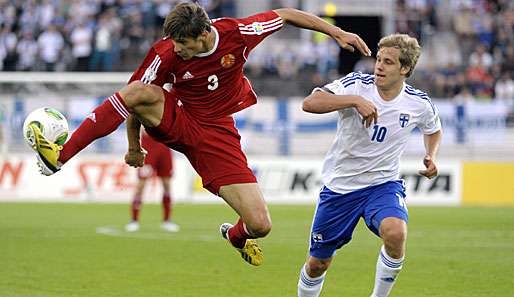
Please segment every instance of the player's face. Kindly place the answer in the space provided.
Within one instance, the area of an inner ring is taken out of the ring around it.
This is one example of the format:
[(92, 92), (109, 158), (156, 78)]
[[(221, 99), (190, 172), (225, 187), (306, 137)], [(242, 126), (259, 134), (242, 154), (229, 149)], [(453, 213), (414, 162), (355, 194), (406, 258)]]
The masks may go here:
[(192, 58), (196, 55), (200, 53), (208, 51), (206, 48), (206, 38), (207, 34), (203, 34), (196, 38), (188, 37), (178, 41), (172, 40), (174, 45), (174, 52), (184, 60), (188, 60)]
[(390, 47), (385, 47), (378, 50), (377, 57), (374, 69), (375, 80), (375, 84), (379, 87), (386, 87), (393, 86), (403, 81), (409, 69), (408, 67), (402, 67), (399, 59), (400, 55), (400, 51), (398, 48)]

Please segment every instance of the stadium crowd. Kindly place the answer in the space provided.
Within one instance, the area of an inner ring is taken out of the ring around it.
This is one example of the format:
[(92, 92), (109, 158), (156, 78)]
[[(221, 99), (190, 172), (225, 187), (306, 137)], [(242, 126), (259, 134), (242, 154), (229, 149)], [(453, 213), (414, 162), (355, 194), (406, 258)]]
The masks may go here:
[[(4, 71), (131, 71), (135, 68), (148, 48), (161, 35), (161, 26), (167, 13), (179, 1), (158, 0), (0, 0), (0, 69)], [(432, 97), (468, 99), (472, 98), (489, 100), (495, 98), (514, 101), (514, 2), (507, 0), (397, 0), (396, 4), (395, 21), (396, 31), (418, 37), (424, 48), (424, 56), (412, 79), (422, 89), (430, 90)], [(271, 46), (255, 49), (247, 64), (250, 75), (271, 83), (276, 82), (278, 77), (286, 81), (299, 80), (306, 89), (338, 76), (339, 48), (330, 39), (314, 36), (311, 42), (277, 38)], [(205, 7), (212, 19), (221, 16), (236, 16), (237, 0), (196, 0)], [(364, 58), (355, 65), (355, 71), (372, 72), (374, 59)], [(288, 5), (290, 1), (272, 1), (272, 6)], [(276, 88), (261, 87), (265, 92)], [(295, 88), (285, 88), (279, 87), (294, 92)]]
[[(161, 34), (161, 27), (168, 12), (180, 1), (166, 0), (0, 0), (0, 69), (4, 71), (129, 71), (136, 67), (149, 47)], [(231, 0), (197, 0), (208, 12), (213, 19), (222, 15), (235, 16), (235, 2)]]

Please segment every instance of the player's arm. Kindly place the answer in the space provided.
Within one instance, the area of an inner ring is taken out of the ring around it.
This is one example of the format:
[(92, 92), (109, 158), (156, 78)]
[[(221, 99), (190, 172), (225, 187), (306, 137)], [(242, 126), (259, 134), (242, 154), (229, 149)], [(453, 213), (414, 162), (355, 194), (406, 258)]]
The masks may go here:
[(345, 31), (338, 27), (328, 23), (319, 17), (312, 14), (291, 8), (280, 8), (280, 9), (273, 10), (282, 18), (284, 22), (288, 23), (297, 27), (311, 30), (327, 34), (336, 40), (341, 47), (352, 52), (357, 48), (364, 56), (370, 56), (371, 52), (365, 42), (356, 34)]
[[(164, 66), (168, 64), (162, 62), (165, 57), (161, 57), (153, 46), (148, 52), (145, 58), (139, 67), (134, 72), (129, 80), (129, 84), (134, 81), (138, 80), (146, 84), (154, 84), (162, 87), (166, 82), (166, 74), (168, 69)], [(126, 121), (126, 127), (128, 142), (128, 151), (125, 156), (125, 162), (129, 165), (135, 167), (139, 167), (143, 166), (146, 152), (141, 146), (140, 139), (140, 134), (141, 124), (137, 118), (131, 114)]]
[(367, 129), (372, 123), (377, 123), (378, 113), (376, 106), (371, 102), (358, 95), (339, 95), (333, 94), (328, 88), (322, 88), (314, 91), (314, 92), (304, 99), (302, 107), (304, 111), (317, 114), (326, 113), (348, 108), (355, 108), (363, 118), (363, 123)]
[(129, 166), (136, 167), (142, 167), (144, 164), (144, 160), (147, 153), (141, 146), (140, 135), (140, 130), (141, 124), (139, 120), (133, 115), (129, 115), (126, 121), (126, 127), (128, 143), (128, 151), (125, 155), (125, 161)]
[(438, 175), (438, 170), (435, 161), (436, 155), (439, 149), (440, 144), (442, 137), (442, 130), (438, 130), (437, 132), (430, 134), (424, 134), (424, 142), (426, 153), (424, 158), (423, 163), (426, 168), (425, 170), (420, 170), (418, 173), (428, 178), (432, 178)]

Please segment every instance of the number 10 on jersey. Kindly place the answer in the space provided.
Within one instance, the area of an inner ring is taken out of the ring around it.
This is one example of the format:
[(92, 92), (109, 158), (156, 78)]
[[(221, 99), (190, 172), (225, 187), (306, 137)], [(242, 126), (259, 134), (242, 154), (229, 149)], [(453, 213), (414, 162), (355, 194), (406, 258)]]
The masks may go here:
[(386, 127), (382, 127), (378, 125), (374, 125), (373, 128), (373, 134), (371, 140), (372, 141), (383, 142), (385, 138), (387, 132), (387, 128)]

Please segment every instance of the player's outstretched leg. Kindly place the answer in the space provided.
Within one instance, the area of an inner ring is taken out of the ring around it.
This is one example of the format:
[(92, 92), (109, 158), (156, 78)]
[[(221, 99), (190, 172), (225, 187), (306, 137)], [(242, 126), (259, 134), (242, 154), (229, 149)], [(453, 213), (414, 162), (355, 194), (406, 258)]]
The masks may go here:
[(108, 98), (91, 113), (87, 117), (64, 145), (60, 146), (47, 140), (36, 125), (29, 125), (28, 134), (29, 142), (34, 150), (38, 153), (38, 165), (42, 174), (47, 175), (51, 175), (60, 170), (62, 165), (96, 139), (107, 135), (115, 131), (120, 124), (128, 117), (129, 113), (127, 108), (120, 94), (116, 93)]
[(229, 230), (236, 230), (233, 228), (240, 228), (238, 224), (244, 224), (240, 219), (237, 225), (236, 223), (236, 227), (229, 223), (223, 223), (220, 227), (220, 232), (223, 238), (233, 245), (240, 253), (242, 258), (247, 262), (252, 265), (257, 266), (261, 265), (263, 261), (263, 253), (255, 239), (247, 239), (238, 244), (239, 246), (234, 245), (234, 242), (231, 241), (229, 237)]
[(63, 145), (61, 150), (57, 147), (49, 149), (45, 147), (45, 143), (51, 143), (43, 137), (39, 131), (40, 136), (35, 138), (37, 131), (32, 128), (35, 140), (42, 139), (34, 148), (38, 153), (40, 161), (40, 166), (45, 170), (44, 174), (49, 175), (54, 173), (59, 170), (62, 165), (95, 140), (108, 135), (116, 130), (127, 118), (132, 113), (151, 127), (157, 126), (160, 122), (161, 117), (163, 113), (164, 101), (163, 89), (157, 86), (145, 84), (139, 81), (133, 81), (118, 92), (109, 97), (90, 114), (86, 118), (74, 132), (69, 140)]

